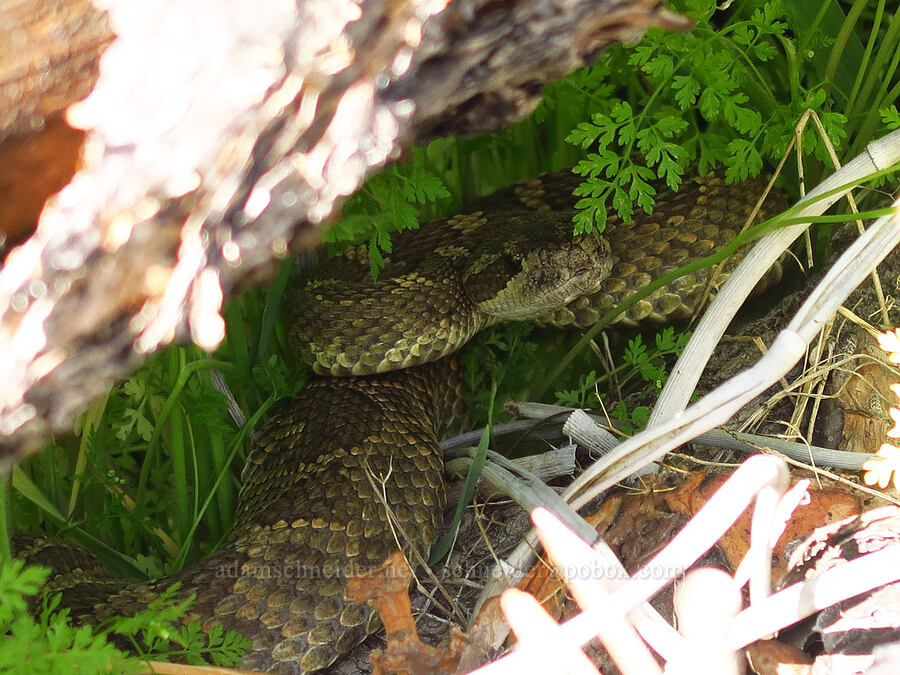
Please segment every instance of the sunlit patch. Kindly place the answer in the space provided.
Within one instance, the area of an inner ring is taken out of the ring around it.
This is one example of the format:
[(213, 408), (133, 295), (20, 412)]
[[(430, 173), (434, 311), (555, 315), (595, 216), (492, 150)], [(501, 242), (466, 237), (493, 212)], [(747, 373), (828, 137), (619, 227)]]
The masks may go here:
[(466, 235), (471, 234), (487, 223), (487, 218), (485, 218), (482, 211), (476, 211), (470, 214), (454, 216), (447, 222), (451, 230), (459, 232)]
[(134, 223), (134, 217), (129, 213), (120, 213), (112, 219), (107, 228), (104, 240), (104, 246), (109, 252), (114, 252), (127, 242), (130, 237)]
[[(865, 462), (863, 466), (864, 471), (863, 480), (866, 485), (877, 485), (883, 489), (887, 488), (892, 481), (896, 489), (900, 489), (900, 448), (889, 443), (883, 443), (876, 453), (876, 457)], [(882, 334), (877, 337), (880, 346), (888, 355), (889, 360), (893, 363), (900, 363), (900, 327)], [(900, 438), (900, 408), (891, 407), (888, 412), (895, 425), (885, 433), (889, 438)], [(893, 383), (890, 388), (900, 400), (900, 383)]]
[(194, 284), (191, 300), (190, 329), (194, 342), (201, 348), (209, 351), (215, 349), (225, 337), (225, 323), (220, 314), (223, 298), (223, 294), (219, 280), (218, 273), (213, 268), (206, 268), (200, 274)]
[(233, 265), (239, 263), (241, 255), (241, 250), (237, 243), (232, 240), (228, 240), (222, 247), (222, 253), (223, 257), (228, 263)]

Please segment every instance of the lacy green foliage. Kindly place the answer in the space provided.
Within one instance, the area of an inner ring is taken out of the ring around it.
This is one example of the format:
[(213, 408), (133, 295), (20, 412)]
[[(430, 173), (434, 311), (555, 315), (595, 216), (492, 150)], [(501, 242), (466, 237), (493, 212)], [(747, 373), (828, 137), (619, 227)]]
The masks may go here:
[[(735, 181), (759, 174), (764, 159), (777, 160), (793, 137), (794, 127), (805, 109), (816, 110), (833, 144), (839, 147), (845, 136), (846, 116), (831, 109), (835, 102), (827, 96), (822, 79), (807, 75), (806, 56), (798, 56), (794, 37), (790, 37), (788, 19), (792, 8), (780, 1), (742, 3), (742, 9), (723, 15), (712, 0), (691, 0), (682, 7), (698, 24), (691, 33), (669, 33), (653, 28), (635, 47), (613, 46), (607, 62), (625, 64), (637, 69), (641, 77), (621, 80), (622, 68), (607, 67), (604, 79), (615, 83), (605, 89), (621, 95), (608, 97), (566, 137), (568, 141), (590, 152), (573, 170), (587, 179), (574, 193), (583, 198), (578, 202), (577, 229), (583, 231), (605, 226), (609, 205), (626, 221), (633, 216), (635, 207), (651, 212), (656, 194), (649, 182), (660, 177), (673, 190), (677, 190), (690, 163), (697, 162), (702, 173), (723, 162), (728, 180)], [(825, 159), (825, 145), (811, 126), (804, 135), (804, 152)], [(791, 85), (785, 90), (779, 79), (788, 73)], [(711, 22), (724, 16), (722, 27), (715, 28)]]
[(674, 327), (665, 328), (654, 336), (655, 350), (651, 353), (644, 343), (641, 334), (629, 341), (622, 360), (630, 366), (633, 372), (639, 375), (641, 379), (657, 391), (661, 390), (667, 379), (665, 357), (679, 357), (690, 337), (690, 332), (680, 332), (676, 334)]
[(605, 377), (599, 376), (595, 370), (591, 370), (579, 378), (576, 389), (567, 389), (556, 391), (554, 395), (556, 399), (557, 404), (577, 408), (590, 408), (594, 407), (600, 398), (599, 389), (600, 385), (605, 382)]
[(359, 242), (361, 237), (368, 238), (368, 251), (372, 276), (376, 277), (385, 264), (383, 253), (390, 253), (392, 249), (390, 233), (417, 228), (418, 224), (416, 206), (430, 203), (449, 197), (450, 193), (440, 178), (426, 170), (423, 163), (423, 154), (418, 152), (410, 163), (392, 166), (367, 180), (365, 184), (346, 204), (341, 221), (327, 231), (325, 237), (325, 243), (344, 245)]
[(142, 371), (122, 384), (121, 392), (128, 401), (122, 412), (122, 418), (114, 421), (112, 425), (115, 430), (115, 438), (125, 441), (133, 432), (144, 442), (149, 442), (153, 435), (154, 426), (152, 419), (158, 416), (165, 401), (165, 396), (154, 389), (148, 380), (149, 372)]
[(7, 629), (18, 616), (27, 613), (27, 596), (36, 594), (39, 590), (41, 585), (46, 582), (48, 575), (47, 570), (36, 567), (25, 567), (24, 561), (14, 559), (10, 564), (5, 564), (0, 567), (0, 626)]
[(220, 624), (207, 633), (202, 632), (200, 622), (194, 621), (182, 626), (181, 621), (193, 603), (193, 597), (178, 601), (175, 597), (179, 586), (176, 582), (148, 604), (147, 609), (131, 617), (122, 617), (114, 619), (103, 629), (105, 634), (114, 634), (126, 638), (140, 656), (158, 659), (175, 659), (196, 665), (211, 663), (220, 666), (233, 666), (239, 663), (252, 644), (251, 640), (234, 631), (225, 631)]
[(89, 627), (74, 628), (69, 624), (67, 612), (45, 609), (36, 620), (28, 610), (28, 597), (36, 595), (48, 576), (48, 570), (37, 567), (25, 567), (24, 562), (15, 560), (0, 567), (0, 672), (60, 673), (79, 672), (137, 672), (141, 664), (112, 646), (103, 634), (97, 634)]
[[(49, 573), (47, 569), (39, 567), (26, 567), (23, 561), (15, 560), (0, 567), (0, 672), (58, 673), (83, 672), (138, 672), (145, 669), (141, 658), (177, 658), (191, 664), (211, 663), (222, 666), (236, 666), (251, 645), (251, 641), (232, 631), (226, 632), (219, 627), (208, 634), (201, 632), (199, 621), (182, 626), (181, 622), (193, 599), (177, 601), (173, 597), (177, 589), (177, 584), (168, 589), (149, 605), (148, 609), (132, 617), (116, 619), (102, 627), (74, 626), (70, 623), (68, 610), (59, 608), (59, 595), (45, 600), (39, 615), (35, 618), (30, 611), (28, 598), (38, 594)], [(109, 641), (112, 633), (130, 643), (141, 657), (135, 657), (121, 651)]]
[(891, 105), (880, 112), (883, 122), (888, 129), (893, 130), (900, 128), (900, 113), (895, 105)]
[(619, 401), (612, 409), (608, 411), (610, 416), (618, 422), (617, 428), (621, 432), (629, 436), (637, 433), (645, 427), (649, 420), (652, 411), (650, 407), (641, 404), (630, 409), (625, 401)]
[[(683, 350), (690, 337), (690, 332), (677, 332), (670, 325), (654, 335), (654, 348), (648, 348), (640, 334), (629, 340), (619, 361), (623, 364), (614, 373), (620, 391), (628, 388), (634, 380), (644, 383), (631, 394), (639, 398), (660, 392), (668, 377), (667, 370)], [(593, 370), (580, 376), (576, 388), (557, 391), (555, 396), (557, 404), (579, 408), (594, 408), (607, 397), (602, 394), (609, 388), (607, 375), (599, 375)], [(630, 434), (642, 428), (649, 418), (650, 410), (647, 406), (639, 406), (629, 409), (625, 401), (618, 401), (607, 413), (619, 421), (621, 430)]]
[[(630, 367), (622, 381), (627, 381), (632, 375), (637, 375), (645, 383), (638, 396), (643, 397), (649, 394), (656, 394), (661, 390), (668, 378), (667, 370), (681, 354), (690, 337), (690, 332), (676, 332), (673, 327), (667, 327), (654, 336), (655, 349), (651, 351), (644, 343), (641, 334), (629, 341), (623, 357), (623, 362)], [(630, 435), (644, 428), (649, 420), (651, 409), (643, 404), (629, 409), (625, 401), (619, 401), (610, 412), (611, 416), (617, 419), (621, 423), (620, 430)]]
[(534, 326), (528, 323), (515, 322), (504, 325), (496, 330), (480, 334), (471, 342), (462, 359), (463, 378), (466, 388), (464, 397), (470, 421), (479, 425), (500, 419), (504, 402), (527, 386), (527, 380), (536, 374), (533, 369), (539, 346), (529, 338)]

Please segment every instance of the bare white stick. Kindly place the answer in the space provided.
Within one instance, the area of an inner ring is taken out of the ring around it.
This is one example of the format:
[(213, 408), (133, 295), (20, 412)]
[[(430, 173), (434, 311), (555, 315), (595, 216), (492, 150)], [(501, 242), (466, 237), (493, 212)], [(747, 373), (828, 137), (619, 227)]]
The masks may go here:
[[(873, 453), (843, 451), (762, 435), (713, 429), (696, 437), (691, 443), (754, 454), (767, 450), (773, 450), (792, 459), (819, 467), (827, 467), (857, 471), (862, 470), (865, 463), (878, 457)], [(562, 432), (583, 447), (604, 454), (619, 444), (618, 438), (601, 426), (608, 422), (601, 416), (578, 409), (537, 403), (515, 403), (516, 413), (526, 418), (541, 419), (567, 411), (571, 413), (563, 426)]]
[(675, 610), (680, 631), (687, 640), (689, 648), (678, 661), (666, 663), (666, 675), (692, 675), (696, 673), (714, 673), (724, 675), (736, 675), (743, 672), (737, 650), (731, 649), (726, 640), (730, 626), (741, 607), (741, 594), (733, 579), (723, 570), (712, 568), (700, 568), (688, 573), (675, 593)]
[(724, 423), (741, 408), (786, 374), (803, 355), (806, 347), (852, 291), (900, 241), (900, 220), (895, 212), (879, 219), (844, 252), (817, 286), (789, 324), (776, 338), (771, 348), (752, 368), (739, 374), (714, 390), (687, 410), (632, 437), (587, 469), (566, 491), (565, 496), (578, 508), (603, 491), (670, 451), (700, 434)]
[(795, 584), (744, 610), (736, 617), (728, 636), (728, 644), (735, 649), (741, 648), (832, 605), (883, 585), (900, 581), (900, 545), (894, 544), (880, 551), (867, 554), (845, 564), (834, 567), (812, 580)]
[[(557, 647), (563, 640), (563, 628), (558, 624), (553, 619), (533, 596), (516, 588), (510, 588), (501, 598), (501, 606), (505, 616), (520, 644), (551, 644)], [(563, 672), (572, 675), (599, 675), (599, 672), (578, 646), (562, 650), (558, 649), (530, 650), (529, 672)]]
[[(651, 428), (660, 425), (684, 409), (713, 350), (736, 313), (760, 279), (795, 239), (807, 228), (809, 224), (796, 224), (771, 232), (763, 236), (732, 273), (698, 324), (661, 393), (648, 424)], [(797, 213), (798, 217), (820, 215), (832, 204), (841, 198), (844, 193), (835, 194), (821, 200), (819, 196), (851, 181), (889, 167), (900, 160), (900, 131), (896, 131), (868, 145), (866, 150), (811, 191), (800, 203), (809, 205)]]
[[(616, 588), (602, 607), (591, 607), (563, 624), (564, 631), (556, 631), (554, 645), (563, 650), (576, 649), (595, 637), (598, 626), (605, 626), (629, 614), (699, 559), (730, 527), (765, 486), (771, 486), (781, 493), (785, 491), (789, 478), (787, 468), (782, 460), (769, 456), (757, 455), (748, 459), (715, 493), (665, 548), (654, 557), (625, 583)], [(530, 658), (531, 651), (540, 651), (544, 646), (539, 642), (532, 647), (528, 645), (476, 671), (480, 673), (520, 673), (523, 662)], [(675, 653), (666, 656), (667, 660), (684, 658)]]
[[(544, 483), (563, 476), (572, 476), (575, 468), (575, 446), (570, 444), (558, 448), (552, 449), (537, 455), (531, 455), (510, 460), (512, 464), (524, 471), (531, 474)], [(465, 478), (473, 459), (469, 454), (445, 460), (444, 470), (446, 476)], [(451, 485), (448, 489), (447, 503), (453, 503), (453, 497), (459, 495), (459, 490), (454, 496)], [(482, 487), (479, 481), (479, 489)], [(461, 451), (457, 450), (454, 455)]]
[(745, 560), (749, 567), (749, 594), (751, 604), (765, 600), (771, 594), (772, 534), (778, 505), (789, 484), (789, 477), (783, 485), (767, 485), (762, 487), (757, 495), (751, 523), (750, 547), (745, 556)]
[[(611, 592), (624, 580), (611, 578), (606, 567), (601, 564), (595, 551), (583, 540), (547, 511), (537, 509), (531, 515), (544, 549), (554, 563), (555, 568), (571, 591), (573, 597), (582, 609), (606, 606)], [(627, 616), (622, 621), (613, 621), (599, 627), (598, 637), (623, 675), (644, 674), (651, 675), (662, 672), (657, 663)], [(663, 621), (666, 631), (678, 637), (673, 628)]]

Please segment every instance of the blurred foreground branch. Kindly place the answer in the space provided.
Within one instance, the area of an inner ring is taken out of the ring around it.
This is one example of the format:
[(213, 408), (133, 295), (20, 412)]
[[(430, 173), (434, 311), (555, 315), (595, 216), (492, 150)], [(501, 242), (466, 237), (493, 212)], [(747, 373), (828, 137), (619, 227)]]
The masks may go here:
[[(679, 19), (660, 10), (660, 0), (515, 0), (504, 4), (480, 0), (403, 0), (399, 2), (332, 0), (157, 0), (153, 2), (98, 0), (116, 37), (99, 59), (99, 77), (87, 100), (67, 107), (69, 124), (88, 131), (80, 171), (45, 207), (34, 235), (5, 258), (0, 280), (0, 460), (36, 446), (48, 432), (66, 429), (76, 414), (160, 346), (189, 336), (203, 348), (215, 348), (225, 332), (220, 313), (225, 294), (270, 276), (275, 259), (318, 242), (318, 229), (373, 170), (398, 157), (407, 147), (440, 134), (472, 134), (497, 129), (533, 110), (543, 84), (591, 61), (610, 40), (633, 40), (651, 25), (685, 27)], [(83, 0), (60, 0), (48, 10), (39, 0), (0, 0), (0, 25), (19, 39), (44, 36), (35, 49), (46, 51), (47, 59), (0, 57), (0, 135), (35, 127), (85, 93), (108, 35), (101, 15)], [(41, 83), (67, 83), (68, 87), (36, 86)]]

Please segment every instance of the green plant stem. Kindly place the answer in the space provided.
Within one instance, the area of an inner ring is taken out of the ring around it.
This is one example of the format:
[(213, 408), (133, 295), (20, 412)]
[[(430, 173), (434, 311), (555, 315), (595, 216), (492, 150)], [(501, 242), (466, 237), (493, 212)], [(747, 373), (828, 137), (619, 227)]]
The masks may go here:
[(885, 0), (879, 0), (873, 22), (872, 31), (867, 42), (862, 61), (859, 67), (857, 75), (847, 101), (847, 110), (851, 111), (856, 107), (857, 97), (865, 75), (868, 71), (869, 62), (876, 43), (879, 30), (883, 16)]
[(188, 483), (188, 475), (183, 423), (185, 415), (179, 406), (175, 406), (168, 417), (169, 421), (170, 436), (169, 441), (172, 466), (172, 479), (175, 496), (175, 516), (176, 526), (180, 542), (184, 542), (184, 537), (189, 529), (191, 520), (189, 510), (190, 501)]
[(199, 370), (215, 368), (223, 370), (231, 370), (234, 366), (226, 361), (211, 359), (202, 359), (186, 364), (180, 371), (174, 385), (161, 410), (148, 445), (145, 459), (141, 469), (138, 488), (139, 493), (145, 491), (151, 467), (159, 442), (163, 426), (178, 402), (179, 397), (191, 374)]
[(825, 71), (825, 75), (826, 87), (830, 89), (833, 85), (835, 81), (835, 75), (843, 57), (848, 42), (853, 34), (853, 30), (862, 12), (867, 4), (867, 0), (856, 0), (850, 10), (842, 24), (840, 29), (835, 39)]
[[(853, 142), (847, 152), (847, 156), (855, 156), (871, 138), (880, 123), (879, 108), (889, 105), (892, 101), (884, 99), (884, 93), (895, 75), (900, 55), (898, 48), (898, 37), (900, 37), (900, 11), (896, 11), (891, 20), (880, 47), (853, 109), (849, 111), (848, 116), (851, 124), (856, 124), (856, 120), (861, 116), (863, 120), (858, 126), (858, 131), (848, 130)], [(878, 84), (879, 94), (870, 100), (871, 91)], [(885, 70), (885, 65), (890, 57), (890, 66)]]
[(885, 95), (884, 100), (887, 105), (882, 106), (886, 108), (890, 105), (894, 103), (900, 95), (900, 81)]
[(198, 453), (195, 432), (188, 416), (185, 416), (185, 422), (187, 429), (187, 437), (189, 441), (190, 451), (190, 456), (192, 461), (193, 479), (193, 496), (191, 512), (191, 522), (195, 522), (199, 511), (200, 478)]
[(89, 441), (99, 428), (100, 421), (103, 417), (109, 399), (110, 391), (104, 397), (88, 408), (83, 424), (81, 440), (75, 466), (67, 513), (67, 518), (71, 518), (75, 511), (77, 504), (81, 483), (80, 475), (84, 472), (86, 467)]
[[(275, 280), (266, 290), (262, 321), (259, 333), (259, 341), (254, 363), (260, 363), (268, 351), (274, 333), (281, 304), (293, 267), (290, 261), (283, 261), (280, 266), (278, 275)], [(250, 372), (249, 368), (244, 372)]]
[[(270, 397), (252, 416), (232, 441), (231, 448), (224, 465), (218, 474), (212, 488), (207, 495), (184, 539), (186, 543), (192, 541), (197, 528), (209, 506), (221, 483), (229, 473), (229, 468), (247, 436), (276, 402), (276, 398)], [(180, 569), (184, 564), (189, 546), (185, 543), (173, 564), (175, 569)]]
[[(222, 484), (218, 478), (210, 488), (208, 494), (214, 494), (216, 499), (216, 510), (218, 514), (219, 528), (220, 533), (229, 532), (233, 523), (234, 507), (234, 490), (230, 481)], [(210, 429), (209, 438), (209, 451), (212, 460), (214, 476), (222, 476), (229, 470), (231, 459), (226, 449), (224, 435), (217, 429)], [(200, 507), (202, 512), (204, 507)]]
[[(199, 509), (199, 497), (211, 494), (213, 479), (217, 472), (214, 456), (213, 438), (219, 436), (219, 432), (213, 427), (203, 424), (193, 424), (190, 417), (187, 417), (188, 431), (197, 464), (195, 471), (197, 482), (194, 492), (194, 500), (193, 516), (195, 520)], [(220, 536), (223, 529), (223, 522), (218, 506), (218, 495), (214, 495), (216, 507), (207, 510), (206, 522), (211, 539)], [(204, 376), (204, 386), (212, 386)], [(222, 486), (224, 491), (228, 486)]]
[(782, 45), (788, 65), (788, 69), (790, 88), (790, 98), (793, 103), (799, 102), (802, 98), (802, 90), (800, 80), (800, 67), (796, 50), (792, 42), (782, 36), (778, 36), (778, 41)]
[(455, 542), (461, 520), (467, 506), (473, 497), (480, 476), (484, 468), (491, 437), (492, 421), (494, 404), (497, 391), (497, 379), (493, 378), (488, 410), (489, 420), (483, 432), (471, 465), (468, 472), (459, 498), (457, 502), (453, 518), (448, 531), (433, 547), (429, 557), (429, 564), (433, 565), (442, 559), (449, 551)]
[(227, 307), (225, 312), (228, 328), (226, 344), (229, 356), (235, 369), (239, 372), (250, 373), (252, 366), (249, 347), (246, 336), (242, 311), (238, 302), (231, 302)]

